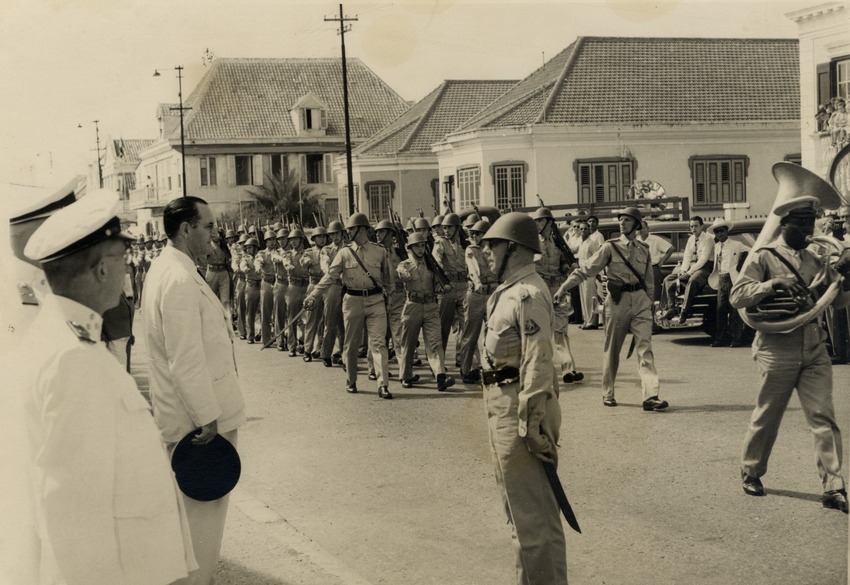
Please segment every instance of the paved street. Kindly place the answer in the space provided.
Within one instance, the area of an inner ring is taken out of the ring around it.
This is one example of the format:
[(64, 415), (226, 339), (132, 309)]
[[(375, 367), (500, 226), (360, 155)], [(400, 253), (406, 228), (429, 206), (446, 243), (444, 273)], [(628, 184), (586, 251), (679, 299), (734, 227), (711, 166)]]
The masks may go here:
[[(360, 377), (358, 395), (345, 394), (343, 371), (238, 342), (237, 361), (251, 421), (239, 433), (244, 475), (233, 495), (216, 584), (399, 585), (509, 585), (515, 582), (512, 547), (490, 461), (481, 391), (463, 385), (439, 394), (427, 369), (419, 370), (427, 384), (405, 391), (395, 380), (390, 386), (396, 400), (378, 400), (375, 383)], [(749, 349), (711, 349), (708, 338), (697, 333), (664, 334), (654, 339), (663, 397), (672, 403), (666, 413), (643, 413), (634, 358), (622, 361), (616, 408), (603, 408), (599, 386), (603, 332), (572, 329), (572, 345), (586, 382), (562, 389), (560, 401), (563, 414), (560, 474), (584, 532), (580, 535), (566, 529), (570, 583), (603, 585), (744, 584), (835, 585), (847, 583), (848, 516), (822, 508), (810, 434), (796, 397), (792, 398), (766, 475), (767, 498), (749, 498), (741, 492), (738, 471), (741, 444), (753, 401), (756, 375)], [(850, 366), (834, 368), (836, 409), (847, 440), (850, 429)], [(144, 384), (143, 347), (137, 347), (135, 376)]]

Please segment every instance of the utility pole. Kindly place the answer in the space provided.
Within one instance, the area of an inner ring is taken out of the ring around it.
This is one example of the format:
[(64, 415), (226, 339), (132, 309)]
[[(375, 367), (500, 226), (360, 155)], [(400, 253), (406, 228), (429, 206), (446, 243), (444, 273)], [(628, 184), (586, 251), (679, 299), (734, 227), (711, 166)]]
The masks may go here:
[[(98, 169), (98, 187), (102, 189), (103, 187), (103, 177), (101, 157), (101, 150), (99, 140), (99, 128), (98, 126), (99, 120), (93, 120), (93, 124), (95, 125), (96, 135), (96, 150)], [(52, 150), (50, 153), (50, 162), (51, 170), (53, 165), (52, 160)], [(78, 128), (83, 128), (83, 124), (78, 122)]]
[(344, 16), (343, 9), (343, 5), (339, 3), (339, 17), (328, 18), (324, 16), (324, 21), (339, 22), (340, 26), (338, 33), (341, 39), (342, 76), (343, 78), (343, 97), (346, 143), (346, 161), (348, 186), (349, 214), (354, 213), (356, 206), (354, 190), (351, 147), (349, 104), (346, 56), (344, 38), (345, 32), (350, 31), (352, 27), (344, 23), (358, 20), (356, 16), (352, 18)]
[[(179, 107), (175, 108), (171, 106), (170, 110), (179, 110), (180, 120), (181, 161), (182, 169), (182, 196), (187, 196), (187, 190), (186, 186), (187, 182), (186, 176), (185, 155), (185, 141), (184, 118), (184, 111), (192, 109), (183, 106), (182, 91), (182, 75), (184, 68), (181, 64), (172, 68), (177, 71), (178, 85), (178, 89)], [(152, 76), (156, 77), (161, 76), (157, 68)]]

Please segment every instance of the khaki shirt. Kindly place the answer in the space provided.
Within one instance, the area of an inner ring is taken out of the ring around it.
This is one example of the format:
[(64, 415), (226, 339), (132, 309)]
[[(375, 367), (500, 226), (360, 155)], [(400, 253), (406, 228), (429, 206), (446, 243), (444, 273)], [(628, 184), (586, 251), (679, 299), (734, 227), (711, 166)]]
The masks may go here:
[(305, 263), (310, 264), (304, 260), (310, 260), (306, 250), (299, 251), (289, 250), (283, 257), (283, 264), (290, 279), (295, 278), (305, 279), (309, 277), (309, 273)]
[(471, 243), (466, 249), (465, 254), (466, 263), (470, 280), (474, 291), (478, 291), (485, 285), (496, 283), (498, 279), (495, 274), (491, 271), (484, 251), (481, 247)]
[(639, 284), (638, 278), (628, 267), (621, 256), (613, 249), (614, 245), (620, 250), (625, 258), (643, 278), (648, 291), (653, 291), (654, 281), (649, 249), (646, 243), (636, 238), (630, 241), (626, 236), (622, 235), (615, 239), (607, 240), (603, 246), (587, 261), (587, 265), (576, 270), (570, 275), (565, 284), (567, 290), (588, 279), (593, 277), (607, 267), (608, 278), (621, 281), (626, 284)]
[(258, 251), (254, 259), (254, 268), (264, 276), (274, 276), (274, 266), (273, 259), (274, 251), (266, 249)]
[(225, 251), (220, 248), (217, 244), (211, 244), (210, 249), (207, 256), (207, 265), (227, 266), (227, 255)]
[(561, 277), (569, 271), (569, 266), (566, 259), (550, 237), (546, 238), (540, 235), (539, 239), (542, 252), (540, 255), (535, 257), (535, 266), (538, 273), (544, 277)]
[(318, 278), (323, 276), (324, 272), (321, 265), (321, 253), (322, 249), (316, 246), (312, 246), (305, 251), (301, 263), (307, 269), (311, 278)]
[(345, 287), (352, 290), (367, 290), (375, 288), (375, 283), (363, 269), (355, 256), (357, 256), (381, 288), (388, 291), (394, 290), (395, 286), (394, 276), (390, 270), (388, 255), (385, 248), (373, 242), (367, 242), (360, 246), (352, 242), (339, 250), (321, 281), (315, 286), (310, 296), (314, 297), (323, 292), (336, 281), (340, 278)]
[(518, 368), (520, 373), (518, 396), (519, 436), (526, 436), (529, 401), (538, 396), (557, 399), (552, 339), (554, 316), (552, 295), (532, 264), (519, 270), (493, 292), (487, 303), (487, 324), (484, 343), (486, 362), (493, 369), (509, 366)]
[(285, 282), (287, 277), (287, 273), (283, 263), (283, 258), (287, 255), (289, 251), (278, 248), (274, 252), (272, 256), (272, 260), (274, 268), (274, 272), (277, 279)]
[(400, 279), (404, 284), (404, 288), (409, 292), (428, 294), (429, 293), (435, 293), (434, 274), (427, 267), (424, 261), (418, 260), (411, 255), (408, 259), (400, 262), (397, 267), (397, 273)]
[(255, 258), (246, 252), (241, 256), (240, 263), (240, 272), (246, 275), (246, 279), (253, 281), (259, 281), (262, 277), (261, 273), (256, 269)]
[(443, 270), (451, 281), (457, 282), (466, 280), (467, 276), (467, 270), (464, 251), (460, 244), (452, 241), (444, 237), (440, 237), (439, 239), (435, 238), (435, 242), (433, 250), (433, 256), (437, 263)]

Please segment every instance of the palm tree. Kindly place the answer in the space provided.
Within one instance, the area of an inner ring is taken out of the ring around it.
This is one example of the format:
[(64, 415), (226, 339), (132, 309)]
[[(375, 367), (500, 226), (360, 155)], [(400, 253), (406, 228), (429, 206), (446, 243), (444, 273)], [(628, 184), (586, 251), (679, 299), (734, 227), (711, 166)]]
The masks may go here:
[(287, 216), (296, 219), (303, 217), (305, 226), (311, 226), (315, 223), (313, 219), (314, 214), (318, 214), (320, 208), (318, 198), (313, 192), (313, 187), (306, 185), (299, 184), (299, 172), (291, 170), (283, 176), (276, 174), (266, 174), (266, 180), (263, 185), (259, 185), (247, 190), (254, 199), (261, 217), (271, 221), (279, 221)]

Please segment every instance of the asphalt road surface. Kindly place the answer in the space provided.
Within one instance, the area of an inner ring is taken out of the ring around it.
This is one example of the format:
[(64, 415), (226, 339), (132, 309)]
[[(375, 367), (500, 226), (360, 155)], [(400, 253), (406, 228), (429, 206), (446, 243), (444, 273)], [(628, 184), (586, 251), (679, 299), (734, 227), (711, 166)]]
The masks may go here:
[[(216, 585), (427, 585), (508, 585), (516, 583), (513, 552), (488, 450), (484, 405), (479, 388), (461, 385), (439, 394), (426, 367), (418, 370), (426, 383), (415, 389), (402, 389), (395, 378), (390, 386), (394, 401), (380, 400), (362, 368), (358, 395), (347, 395), (343, 371), (237, 341), (237, 363), (250, 418), (238, 437), (244, 472), (231, 502)], [(748, 584), (835, 585), (847, 583), (848, 515), (822, 508), (811, 437), (796, 396), (791, 399), (764, 481), (768, 495), (759, 499), (742, 494), (738, 460), (756, 389), (756, 371), (749, 349), (708, 348), (709, 339), (696, 331), (661, 335), (653, 340), (667, 413), (643, 413), (635, 359), (622, 360), (615, 408), (603, 408), (600, 385), (603, 332), (571, 330), (572, 347), (586, 381), (563, 387), (560, 400), (563, 415), (559, 473), (584, 533), (578, 535), (565, 525), (570, 583), (610, 585)], [(850, 366), (836, 366), (834, 396), (846, 452), (850, 423)], [(134, 375), (145, 386), (144, 347), (137, 347)]]

